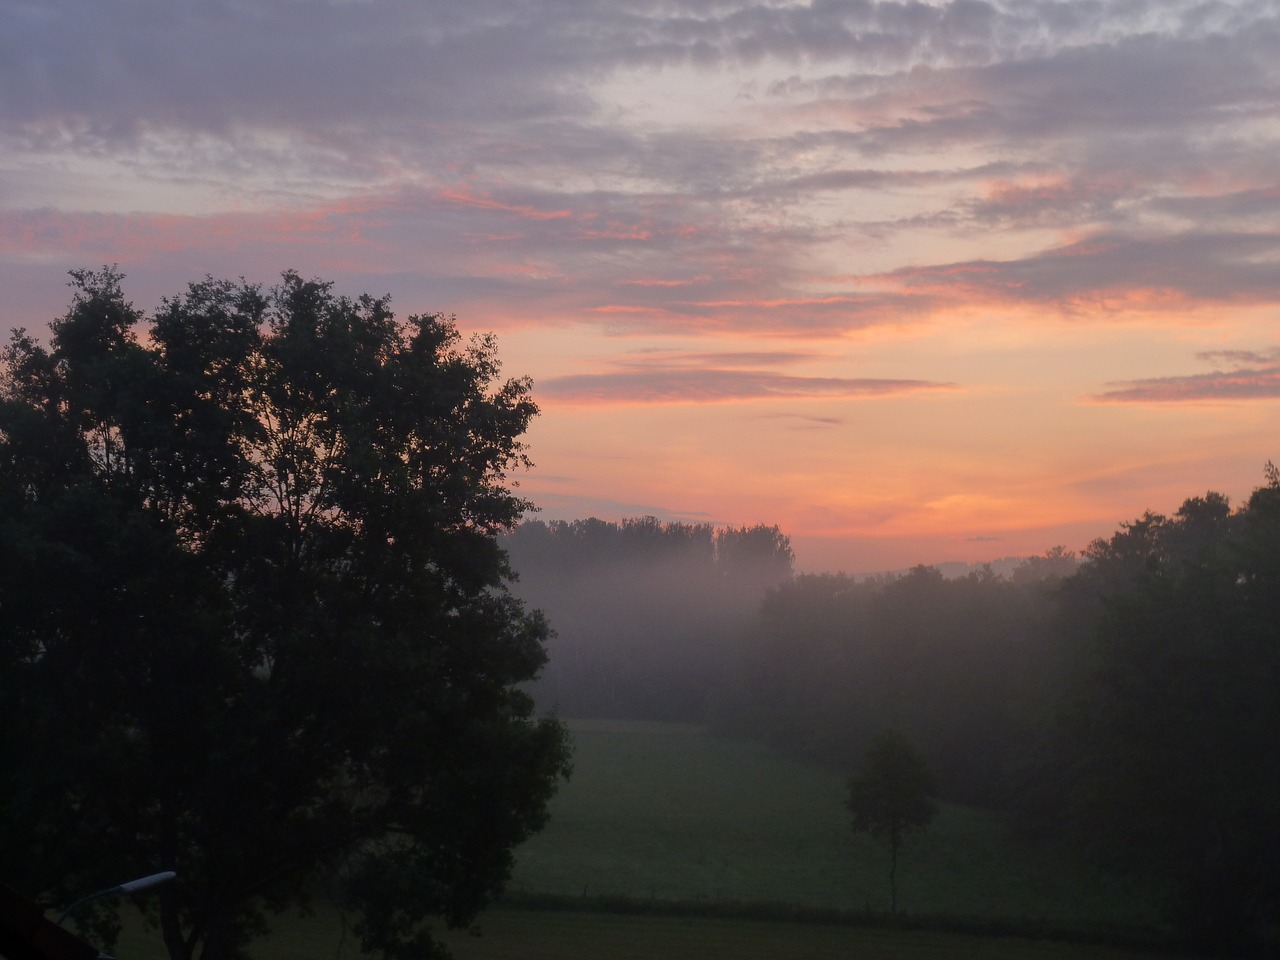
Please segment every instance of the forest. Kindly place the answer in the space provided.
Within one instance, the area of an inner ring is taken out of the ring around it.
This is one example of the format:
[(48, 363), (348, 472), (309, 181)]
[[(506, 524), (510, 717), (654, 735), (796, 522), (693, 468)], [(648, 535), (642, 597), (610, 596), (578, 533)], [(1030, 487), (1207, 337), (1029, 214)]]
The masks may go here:
[(1031, 842), (1082, 849), (1101, 866), (1143, 878), (1157, 888), (1169, 921), (1191, 947), (1229, 954), (1263, 952), (1275, 944), (1280, 904), (1280, 642), (1280, 473), (1268, 463), (1264, 483), (1237, 509), (1217, 492), (1188, 498), (1171, 516), (1148, 512), (1076, 554), (1059, 547), (1024, 561), (1006, 578), (984, 568), (950, 580), (930, 566), (866, 579), (839, 574), (792, 574), (790, 544), (776, 527), (723, 530), (650, 518), (625, 521), (526, 522), (506, 538), (521, 597), (546, 612), (556, 632), (548, 641), (551, 667), (532, 689), (542, 706), (566, 716), (612, 716), (693, 721), (849, 770), (877, 734), (894, 729), (916, 746), (938, 777), (940, 798), (999, 811)]

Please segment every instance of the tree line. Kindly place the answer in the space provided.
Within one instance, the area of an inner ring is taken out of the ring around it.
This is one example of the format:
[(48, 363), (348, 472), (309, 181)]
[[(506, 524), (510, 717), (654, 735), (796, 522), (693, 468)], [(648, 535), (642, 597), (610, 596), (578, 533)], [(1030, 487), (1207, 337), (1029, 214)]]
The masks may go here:
[(1059, 830), (1113, 865), (1151, 876), (1162, 885), (1170, 917), (1196, 946), (1228, 953), (1272, 955), (1280, 941), (1280, 627), (1280, 473), (1268, 463), (1264, 483), (1236, 510), (1217, 492), (1189, 498), (1171, 517), (1149, 512), (1088, 547), (1080, 572), (1063, 584), (1057, 606), (1061, 672), (1046, 680), (1056, 708), (1029, 758), (1012, 807), (1026, 827), (1043, 832)]
[(762, 603), (758, 622), (741, 644), (734, 677), (712, 720), (722, 731), (759, 737), (801, 755), (848, 767), (878, 731), (892, 727), (907, 736), (926, 756), (948, 799), (991, 805), (1000, 798), (1006, 769), (1021, 748), (1036, 701), (1034, 690), (1047, 652), (1048, 592), (1042, 584), (1016, 583), (983, 571), (948, 580), (933, 568), (919, 567), (902, 576), (858, 580), (844, 575), (803, 575), (771, 592)]

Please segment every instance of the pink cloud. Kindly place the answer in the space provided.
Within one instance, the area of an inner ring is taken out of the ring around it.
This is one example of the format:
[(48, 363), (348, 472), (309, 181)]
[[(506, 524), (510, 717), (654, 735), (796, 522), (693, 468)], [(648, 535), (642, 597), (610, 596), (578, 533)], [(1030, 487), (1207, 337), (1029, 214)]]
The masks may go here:
[(573, 214), (571, 210), (555, 209), (548, 210), (529, 205), (521, 205), (501, 201), (488, 194), (477, 191), (472, 191), (462, 188), (454, 188), (437, 191), (436, 196), (447, 203), (513, 214), (518, 217), (536, 220), (555, 220), (572, 218)]
[(247, 243), (266, 243), (292, 247), (328, 243), (362, 246), (370, 242), (363, 231), (378, 224), (372, 203), (348, 199), (302, 210), (262, 213), (229, 212), (210, 215), (76, 213), (48, 210), (0, 212), (0, 254), (16, 257), (43, 257), (54, 255), (65, 259), (106, 258), (124, 262), (145, 259), (157, 253), (235, 249)]
[(843, 400), (880, 397), (909, 393), (955, 389), (955, 385), (921, 380), (817, 377), (795, 376), (761, 371), (718, 369), (688, 369), (676, 367), (657, 367), (647, 370), (632, 370), (553, 377), (536, 384), (535, 394), (540, 398), (563, 403), (586, 404), (655, 404), (710, 403), (763, 400), (829, 399)]
[(1097, 403), (1160, 404), (1212, 403), (1228, 401), (1280, 400), (1280, 365), (1229, 372), (1213, 372), (1195, 375), (1141, 379), (1110, 384), (1111, 389), (1089, 398)]

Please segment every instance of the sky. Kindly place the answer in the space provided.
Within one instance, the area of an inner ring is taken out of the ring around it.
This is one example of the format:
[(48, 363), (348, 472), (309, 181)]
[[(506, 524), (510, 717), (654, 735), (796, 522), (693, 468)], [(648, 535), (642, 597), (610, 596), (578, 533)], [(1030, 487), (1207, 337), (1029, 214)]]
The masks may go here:
[(736, 525), (775, 524), (791, 537), (799, 570), (863, 572), (1081, 548), (1149, 509), (1166, 513), (1209, 488), (1242, 500), (1280, 449), (1280, 1), (818, 0), (814, 3), (716, 0), (0, 0), (0, 326), (40, 330), (68, 306), (67, 270), (118, 264), (127, 296), (146, 311), (208, 274), (272, 284), (285, 268), (332, 281), (339, 293), (389, 295), (398, 314), (453, 313), (463, 331), (496, 333), (505, 376), (531, 376), (541, 413), (527, 437), (534, 468), (513, 478), (546, 519), (642, 517)]

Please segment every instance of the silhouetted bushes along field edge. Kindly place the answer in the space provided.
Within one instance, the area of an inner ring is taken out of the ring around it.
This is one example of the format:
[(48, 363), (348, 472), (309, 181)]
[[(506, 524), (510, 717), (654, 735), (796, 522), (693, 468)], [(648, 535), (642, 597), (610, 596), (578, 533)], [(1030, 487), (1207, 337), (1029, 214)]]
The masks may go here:
[(1065, 926), (1034, 918), (983, 918), (938, 914), (891, 913), (884, 911), (814, 907), (771, 901), (749, 901), (707, 898), (692, 900), (632, 897), (605, 894), (561, 895), (509, 889), (498, 902), (501, 907), (516, 909), (678, 917), (707, 917), (944, 933), (1096, 944), (1139, 950), (1156, 950), (1168, 954), (1179, 953), (1178, 943), (1167, 930), (1141, 925), (1100, 924)]

